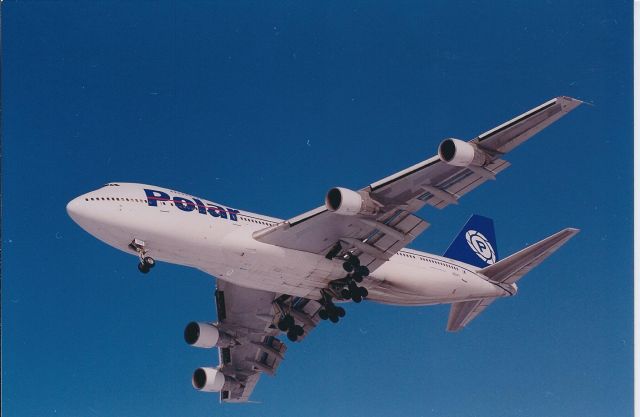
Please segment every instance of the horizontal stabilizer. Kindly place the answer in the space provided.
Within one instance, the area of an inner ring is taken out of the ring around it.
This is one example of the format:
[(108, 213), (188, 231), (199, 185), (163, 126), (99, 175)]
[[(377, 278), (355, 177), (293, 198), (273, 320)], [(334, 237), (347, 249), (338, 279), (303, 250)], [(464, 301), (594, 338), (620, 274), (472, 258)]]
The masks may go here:
[(451, 307), (447, 327), (447, 331), (454, 332), (459, 330), (464, 327), (477, 316), (489, 305), (497, 298), (486, 298), (484, 299), (453, 303)]
[[(492, 281), (502, 283), (510, 284), (514, 283), (539, 264), (579, 232), (579, 229), (567, 228), (508, 257), (478, 271)], [(489, 305), (497, 298), (486, 298), (484, 299), (453, 303), (451, 307), (447, 326), (447, 330), (453, 332), (457, 331), (464, 327), (482, 312)]]
[(558, 249), (579, 232), (579, 229), (571, 228), (567, 228), (502, 260), (478, 271), (492, 281), (509, 284), (514, 283), (539, 264)]

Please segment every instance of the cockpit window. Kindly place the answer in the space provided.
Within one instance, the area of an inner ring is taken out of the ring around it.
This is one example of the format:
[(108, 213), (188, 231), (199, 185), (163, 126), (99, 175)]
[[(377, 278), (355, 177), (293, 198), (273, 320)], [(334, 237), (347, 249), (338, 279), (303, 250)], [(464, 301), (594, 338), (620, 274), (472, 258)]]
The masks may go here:
[(103, 187), (110, 186), (119, 186), (119, 184), (115, 183), (109, 183), (104, 185), (103, 186)]

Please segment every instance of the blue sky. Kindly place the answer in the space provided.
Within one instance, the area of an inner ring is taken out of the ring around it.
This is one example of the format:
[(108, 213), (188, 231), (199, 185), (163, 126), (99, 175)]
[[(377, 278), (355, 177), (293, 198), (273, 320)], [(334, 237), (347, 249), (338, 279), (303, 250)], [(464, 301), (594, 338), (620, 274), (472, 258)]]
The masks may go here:
[[(211, 416), (363, 415), (488, 416), (629, 416), (632, 412), (632, 3), (603, 1), (515, 2), (399, 1), (357, 2), (22, 2), (8, 0), (2, 3), (3, 76), (2, 411), (5, 416)], [(216, 352), (187, 347), (181, 335), (189, 320), (214, 320), (213, 279), (198, 271), (162, 263), (147, 277), (138, 273), (135, 258), (104, 245), (76, 226), (64, 212), (68, 200), (110, 181), (144, 182), (179, 189), (242, 209), (287, 218), (322, 204), (325, 191), (335, 185), (357, 188), (433, 155), (440, 140), (449, 136), (468, 139), (556, 95), (570, 95), (596, 104), (583, 106), (508, 156), (512, 167), (444, 212), (426, 208), (419, 214), (433, 224), (411, 247), (441, 254), (472, 212), (495, 219), (499, 250), (502, 257), (569, 225), (583, 232), (523, 280), (517, 297), (496, 302), (460, 334), (445, 333), (448, 306), (401, 308), (366, 303), (348, 306), (346, 319), (338, 325), (323, 323), (301, 344), (291, 345), (275, 379), (264, 375), (252, 398), (261, 404), (219, 405), (217, 396), (193, 391), (189, 378), (194, 368), (217, 363)]]

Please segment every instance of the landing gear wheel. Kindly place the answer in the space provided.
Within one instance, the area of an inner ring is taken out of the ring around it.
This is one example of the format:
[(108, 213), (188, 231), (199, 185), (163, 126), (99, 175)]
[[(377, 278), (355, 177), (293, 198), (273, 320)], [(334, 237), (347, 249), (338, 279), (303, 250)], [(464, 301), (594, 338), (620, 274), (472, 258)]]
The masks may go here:
[(336, 307), (335, 311), (337, 316), (341, 318), (345, 316), (346, 314), (344, 308), (340, 307)]
[(356, 256), (351, 256), (348, 261), (356, 268), (360, 266), (360, 261), (358, 257)]
[(319, 319), (326, 320), (330, 317), (325, 309), (320, 309), (318, 312)]
[(293, 342), (297, 341), (298, 337), (298, 336), (297, 332), (292, 331), (294, 330), (290, 330), (287, 332), (287, 336), (289, 340)]
[(356, 303), (360, 303), (362, 300), (362, 298), (360, 294), (356, 294), (358, 295), (353, 295), (355, 296), (351, 299)]
[(150, 267), (146, 264), (142, 262), (141, 261), (138, 265), (138, 269), (141, 273), (146, 274), (150, 271)]
[(361, 275), (359, 276), (365, 277), (369, 275), (370, 273), (369, 269), (365, 266), (358, 266), (355, 270), (356, 274)]
[(336, 323), (340, 320), (339, 319), (338, 315), (335, 312), (329, 316), (330, 321), (334, 323)]
[(280, 329), (280, 331), (286, 332), (289, 328), (286, 321), (283, 319), (278, 322), (278, 329)]
[(352, 263), (349, 261), (345, 261), (343, 264), (343, 268), (346, 272), (350, 272), (353, 271), (354, 267)]
[(344, 299), (350, 299), (352, 295), (350, 290), (346, 288), (343, 288), (341, 291), (341, 297)]
[(287, 314), (280, 320), (278, 324), (278, 328), (282, 331), (286, 331), (293, 328), (295, 325), (295, 321), (293, 317), (291, 315)]
[(359, 294), (363, 299), (367, 297), (369, 293), (368, 294), (368, 290), (364, 287), (360, 287), (359, 290)]
[(298, 325), (294, 325), (291, 330), (297, 334), (297, 336), (301, 336), (304, 334), (304, 330), (302, 326)]
[(356, 282), (358, 283), (362, 282), (363, 278), (363, 276), (356, 272), (356, 273), (353, 274), (351, 278)]
[(152, 257), (148, 257), (148, 256), (143, 258), (142, 262), (148, 266), (149, 268), (153, 268), (154, 267), (156, 262), (155, 261)]

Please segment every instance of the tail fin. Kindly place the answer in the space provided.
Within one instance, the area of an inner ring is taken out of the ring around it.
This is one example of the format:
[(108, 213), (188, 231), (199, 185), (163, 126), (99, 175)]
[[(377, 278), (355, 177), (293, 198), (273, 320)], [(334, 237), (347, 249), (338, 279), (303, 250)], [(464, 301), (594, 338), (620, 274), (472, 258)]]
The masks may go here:
[(498, 257), (496, 241), (493, 220), (489, 218), (473, 214), (446, 251), (443, 256), (473, 265), (482, 268), (494, 264), (498, 261)]

